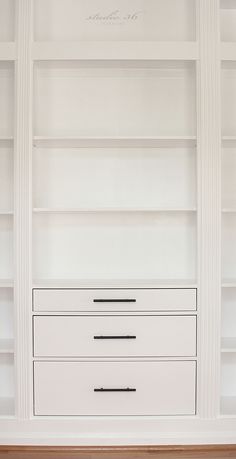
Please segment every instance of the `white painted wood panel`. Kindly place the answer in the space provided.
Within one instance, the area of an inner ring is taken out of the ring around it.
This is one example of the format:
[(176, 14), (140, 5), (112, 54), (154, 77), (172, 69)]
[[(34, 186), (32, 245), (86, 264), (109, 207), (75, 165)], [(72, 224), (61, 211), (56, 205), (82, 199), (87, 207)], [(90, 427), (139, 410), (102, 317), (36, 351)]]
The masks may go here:
[(235, 146), (227, 147), (225, 146), (222, 150), (222, 206), (223, 210), (226, 209), (236, 209), (236, 150)]
[(78, 316), (44, 316), (34, 317), (34, 357), (139, 357), (190, 357), (196, 355), (196, 317), (190, 316), (117, 316), (107, 316), (92, 317)]
[(34, 134), (41, 136), (129, 136), (167, 136), (196, 135), (195, 77), (194, 67), (188, 63), (143, 62), (117, 62), (89, 61), (65, 62), (59, 61), (54, 63), (42, 62), (35, 65), (35, 73)]
[(223, 288), (222, 291), (222, 337), (231, 338), (235, 337), (236, 339), (236, 288)]
[(0, 215), (0, 251), (1, 255), (0, 260), (0, 279), (12, 279), (13, 275), (13, 217), (6, 215)]
[(236, 213), (224, 213), (222, 216), (222, 275), (223, 279), (236, 279), (236, 262), (235, 264), (236, 256)]
[[(14, 364), (14, 359), (12, 354), (0, 354), (0, 398), (13, 398), (14, 394), (15, 379)], [(0, 410), (0, 414), (1, 416), (1, 412)]]
[(235, 62), (224, 62), (222, 65), (222, 75), (221, 82), (222, 82), (221, 86), (222, 94), (222, 136), (236, 136), (236, 67)]
[(236, 353), (231, 353), (225, 354), (225, 352), (222, 356), (221, 380), (221, 393), (222, 397), (236, 397)]
[(9, 288), (0, 288), (0, 340), (3, 339), (13, 339), (14, 335), (14, 319), (13, 296), (13, 289)]
[(6, 147), (2, 147), (0, 142), (0, 212), (9, 211), (13, 211), (13, 149)]
[[(195, 362), (133, 362), (36, 362), (34, 362), (35, 415), (42, 415), (153, 415), (189, 415), (195, 413), (195, 378), (196, 366)], [(97, 388), (128, 388), (136, 388), (136, 392), (93, 392)]]
[(6, 42), (13, 41), (14, 39), (15, 33), (14, 29), (15, 23), (15, 0), (0, 0), (0, 42)]
[(164, 208), (196, 208), (196, 150), (192, 148), (129, 148), (125, 147), (119, 148), (35, 148), (33, 158), (33, 206), (37, 208), (125, 208)]
[(221, 0), (221, 14), (220, 12), (221, 18), (221, 40), (227, 42), (232, 42), (236, 41), (236, 4), (235, 0)]
[(117, 40), (124, 41), (135, 40), (139, 41), (148, 40), (152, 41), (157, 40), (176, 41), (195, 40), (195, 0), (130, 0), (127, 4), (127, 0), (101, 0), (97, 1), (91, 0), (50, 0), (34, 0), (34, 12), (35, 40), (45, 41), (56, 40), (69, 40), (73, 41), (80, 40)]
[(13, 137), (13, 125), (14, 113), (13, 111), (14, 107), (14, 91), (13, 68), (13, 64), (6, 62), (0, 62), (0, 102), (1, 100), (0, 107), (0, 137), (4, 138)]
[(196, 217), (190, 213), (182, 212), (162, 213), (113, 213), (101, 212), (97, 214), (70, 214), (65, 217), (63, 214), (39, 215), (34, 215), (33, 230), (33, 274), (35, 279), (59, 278), (72, 279), (105, 279), (125, 278), (134, 279), (195, 279), (196, 271)]

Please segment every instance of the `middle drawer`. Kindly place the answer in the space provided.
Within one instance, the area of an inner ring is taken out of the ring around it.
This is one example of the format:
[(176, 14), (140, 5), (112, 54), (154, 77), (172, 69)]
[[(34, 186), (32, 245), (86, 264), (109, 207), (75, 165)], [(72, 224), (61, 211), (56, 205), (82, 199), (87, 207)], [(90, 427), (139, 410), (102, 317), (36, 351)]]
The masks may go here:
[(111, 316), (34, 316), (34, 357), (141, 357), (191, 357), (196, 355), (196, 316), (128, 316), (115, 315)]

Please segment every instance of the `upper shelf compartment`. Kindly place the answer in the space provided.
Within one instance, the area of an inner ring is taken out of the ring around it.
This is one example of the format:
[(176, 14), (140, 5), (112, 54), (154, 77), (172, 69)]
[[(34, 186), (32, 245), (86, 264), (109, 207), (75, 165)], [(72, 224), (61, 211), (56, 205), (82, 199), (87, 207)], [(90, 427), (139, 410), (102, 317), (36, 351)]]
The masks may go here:
[(12, 63), (7, 62), (3, 61), (4, 62), (0, 62), (0, 138), (3, 140), (7, 140), (13, 136), (13, 130), (14, 108), (14, 72)]
[(63, 137), (131, 137), (144, 136), (148, 137), (159, 136), (195, 136), (196, 105), (195, 84), (195, 66), (190, 63), (173, 61), (169, 62), (117, 61), (106, 62), (102, 61), (69, 61), (65, 62), (57, 61), (53, 62), (40, 62), (35, 65), (35, 95), (34, 112), (35, 136)]
[(14, 0), (0, 0), (0, 43), (3, 42), (7, 42), (14, 41), (14, 28), (15, 22), (14, 15), (15, 17), (14, 10)]
[(236, 40), (236, 0), (221, 0), (221, 40), (225, 42), (235, 42)]
[(87, 0), (34, 0), (34, 21), (35, 41), (195, 41), (195, 0), (128, 0)]

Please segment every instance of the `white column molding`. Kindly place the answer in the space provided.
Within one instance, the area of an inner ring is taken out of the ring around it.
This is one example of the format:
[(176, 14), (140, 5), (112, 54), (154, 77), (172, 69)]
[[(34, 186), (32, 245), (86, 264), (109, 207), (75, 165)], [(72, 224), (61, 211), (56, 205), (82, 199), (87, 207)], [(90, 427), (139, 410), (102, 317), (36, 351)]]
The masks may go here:
[(31, 343), (32, 339), (31, 334), (30, 310), (31, 304), (31, 192), (31, 161), (32, 139), (32, 99), (31, 95), (32, 89), (31, 33), (32, 21), (32, 0), (18, 0), (16, 16), (17, 18), (17, 55), (15, 67), (15, 157), (14, 168), (15, 190), (15, 305), (16, 327), (16, 374), (17, 378), (16, 387), (16, 416), (21, 419), (27, 419), (30, 415), (31, 385), (31, 366), (30, 361)]
[(221, 290), (221, 171), (221, 127), (220, 78), (220, 9), (219, 0), (198, 0), (198, 30), (200, 59), (197, 65), (197, 69), (198, 153), (198, 238), (199, 243), (198, 252), (199, 306), (198, 340), (199, 348), (198, 401), (198, 413), (203, 418), (213, 418), (218, 415), (220, 395), (220, 334), (221, 326), (220, 322)]

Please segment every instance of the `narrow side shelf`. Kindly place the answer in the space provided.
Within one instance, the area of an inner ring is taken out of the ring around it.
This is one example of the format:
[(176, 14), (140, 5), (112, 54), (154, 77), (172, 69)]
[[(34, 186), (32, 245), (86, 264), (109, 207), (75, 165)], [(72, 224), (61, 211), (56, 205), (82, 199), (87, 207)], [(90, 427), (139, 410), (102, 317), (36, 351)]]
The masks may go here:
[(224, 353), (236, 353), (236, 338), (222, 338), (221, 345), (221, 352)]
[(0, 354), (10, 354), (14, 353), (14, 340), (12, 339), (0, 339)]
[(228, 415), (235, 416), (236, 416), (236, 396), (224, 396), (222, 397), (221, 398), (221, 414), (223, 415), (230, 416)]
[(0, 397), (0, 418), (3, 417), (9, 417), (7, 416), (13, 417), (15, 413), (15, 402), (13, 397)]

